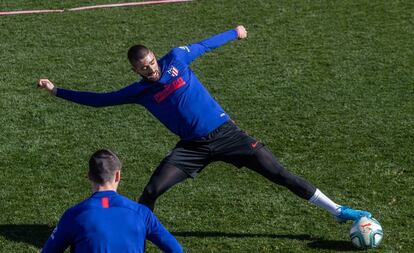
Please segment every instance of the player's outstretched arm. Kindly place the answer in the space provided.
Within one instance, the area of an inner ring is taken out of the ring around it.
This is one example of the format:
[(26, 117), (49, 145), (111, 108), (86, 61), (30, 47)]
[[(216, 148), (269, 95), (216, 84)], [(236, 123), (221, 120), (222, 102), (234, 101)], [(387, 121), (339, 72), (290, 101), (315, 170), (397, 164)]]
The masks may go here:
[(92, 92), (84, 91), (78, 91), (60, 88), (57, 88), (50, 80), (46, 79), (39, 79), (37, 86), (41, 89), (43, 89), (47, 91), (51, 94), (61, 98), (67, 100), (80, 104), (95, 107), (100, 107), (117, 105), (122, 104), (134, 103), (138, 93), (140, 92), (140, 87), (136, 82), (119, 90), (111, 92), (103, 93)]
[(172, 50), (173, 54), (174, 54), (188, 64), (207, 52), (209, 52), (216, 48), (221, 46), (233, 40), (239, 39), (243, 39), (247, 38), (247, 31), (244, 26), (240, 25), (235, 28), (219, 34), (213, 36), (202, 41), (185, 46), (179, 47)]

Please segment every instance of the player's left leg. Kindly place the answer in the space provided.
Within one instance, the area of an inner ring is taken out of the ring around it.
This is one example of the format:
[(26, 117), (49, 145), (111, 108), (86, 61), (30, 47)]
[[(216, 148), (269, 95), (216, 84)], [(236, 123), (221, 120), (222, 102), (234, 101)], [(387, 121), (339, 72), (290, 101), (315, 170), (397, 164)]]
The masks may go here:
[(310, 183), (302, 178), (292, 173), (283, 167), (279, 162), (268, 149), (268, 148), (264, 146), (256, 151), (251, 155), (243, 159), (244, 164), (242, 165), (260, 174), (265, 177), (269, 180), (275, 183), (287, 188), (300, 198), (307, 200), (311, 199), (317, 190), (315, 186)]
[(262, 175), (273, 182), (286, 187), (298, 196), (326, 210), (336, 217), (338, 221), (355, 220), (363, 216), (371, 217), (370, 213), (366, 211), (355, 210), (345, 206), (340, 206), (334, 202), (309, 182), (285, 169), (274, 156), (266, 147), (262, 147), (254, 152), (251, 156), (249, 156), (244, 159), (244, 166)]
[(262, 175), (271, 181), (287, 188), (298, 196), (328, 211), (340, 220), (355, 220), (362, 216), (371, 216), (371, 214), (365, 211), (361, 211), (338, 205), (330, 199), (309, 182), (285, 169), (278, 161), (274, 155), (260, 142), (256, 140), (240, 129), (234, 123), (230, 123), (225, 130), (220, 133), (220, 137), (213, 141), (211, 145), (213, 149), (213, 160), (228, 162), (238, 167), (246, 167)]

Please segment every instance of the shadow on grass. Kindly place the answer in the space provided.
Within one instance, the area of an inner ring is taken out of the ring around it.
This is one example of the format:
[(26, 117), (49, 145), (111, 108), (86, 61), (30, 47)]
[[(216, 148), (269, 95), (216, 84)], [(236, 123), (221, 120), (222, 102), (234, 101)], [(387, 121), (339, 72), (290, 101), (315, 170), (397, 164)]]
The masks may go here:
[(361, 251), (361, 250), (354, 247), (350, 241), (343, 241), (333, 240), (335, 241), (329, 240), (317, 240), (307, 244), (308, 248), (319, 249), (327, 250), (344, 251)]
[[(201, 238), (210, 237), (216, 238), (220, 237), (229, 238), (252, 238), (257, 237), (277, 239), (284, 239), (306, 241), (311, 241), (306, 245), (310, 248), (327, 250), (346, 251), (359, 251), (348, 241), (332, 241), (314, 237), (307, 234), (282, 234), (260, 233), (241, 233), (231, 232), (209, 231), (176, 231), (171, 233), (178, 237), (197, 237)], [(21, 242), (32, 245), (38, 248), (42, 247), (52, 232), (53, 228), (47, 225), (37, 224), (2, 224), (0, 227), (0, 235), (10, 241)]]
[(50, 235), (54, 228), (47, 225), (37, 224), (0, 224), (0, 235), (4, 237), (10, 241), (21, 242), (32, 245), (38, 248), (42, 247)]
[(290, 234), (279, 234), (257, 233), (241, 233), (210, 231), (177, 231), (172, 233), (173, 235), (179, 237), (198, 237), (202, 238), (209, 237), (239, 238), (252, 238), (257, 237), (277, 239), (284, 239), (306, 241), (311, 241), (306, 245), (310, 248), (315, 249), (327, 250), (346, 251), (361, 251), (352, 245), (350, 241), (326, 240), (319, 238), (306, 234), (296, 234), (298, 235)]
[(268, 238), (275, 238), (297, 240), (307, 241), (312, 240), (316, 240), (319, 238), (314, 238), (309, 235), (305, 234), (291, 235), (293, 234), (281, 234), (259, 233), (238, 233), (230, 232), (208, 231), (175, 231), (177, 232), (172, 232), (173, 235), (179, 237), (198, 237), (202, 238), (207, 237), (216, 237), (239, 238), (259, 237)]

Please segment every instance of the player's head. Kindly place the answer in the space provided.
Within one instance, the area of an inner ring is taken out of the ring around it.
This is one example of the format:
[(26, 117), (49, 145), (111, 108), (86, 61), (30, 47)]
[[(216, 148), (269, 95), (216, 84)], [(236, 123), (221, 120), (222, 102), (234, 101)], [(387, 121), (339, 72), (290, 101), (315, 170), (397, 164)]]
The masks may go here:
[(145, 79), (149, 81), (154, 82), (158, 81), (161, 77), (161, 73), (155, 54), (151, 50), (146, 47), (142, 45), (134, 45), (129, 49), (128, 54), (128, 58), (132, 66), (132, 70), (136, 73), (140, 75)]
[(91, 157), (89, 161), (89, 166), (88, 177), (94, 186), (105, 186), (112, 187), (116, 189), (118, 185), (120, 180), (121, 166), (122, 166), (120, 161), (116, 154), (112, 151), (108, 149), (102, 149), (95, 152)]

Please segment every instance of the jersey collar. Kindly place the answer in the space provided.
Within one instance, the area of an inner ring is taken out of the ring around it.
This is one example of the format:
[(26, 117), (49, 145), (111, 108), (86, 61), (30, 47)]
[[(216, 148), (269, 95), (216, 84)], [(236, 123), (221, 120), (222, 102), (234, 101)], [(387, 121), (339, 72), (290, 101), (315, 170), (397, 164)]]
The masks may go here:
[(108, 191), (100, 191), (93, 193), (91, 197), (97, 197), (110, 196), (114, 196), (119, 194), (115, 191), (111, 190), (106, 190)]

